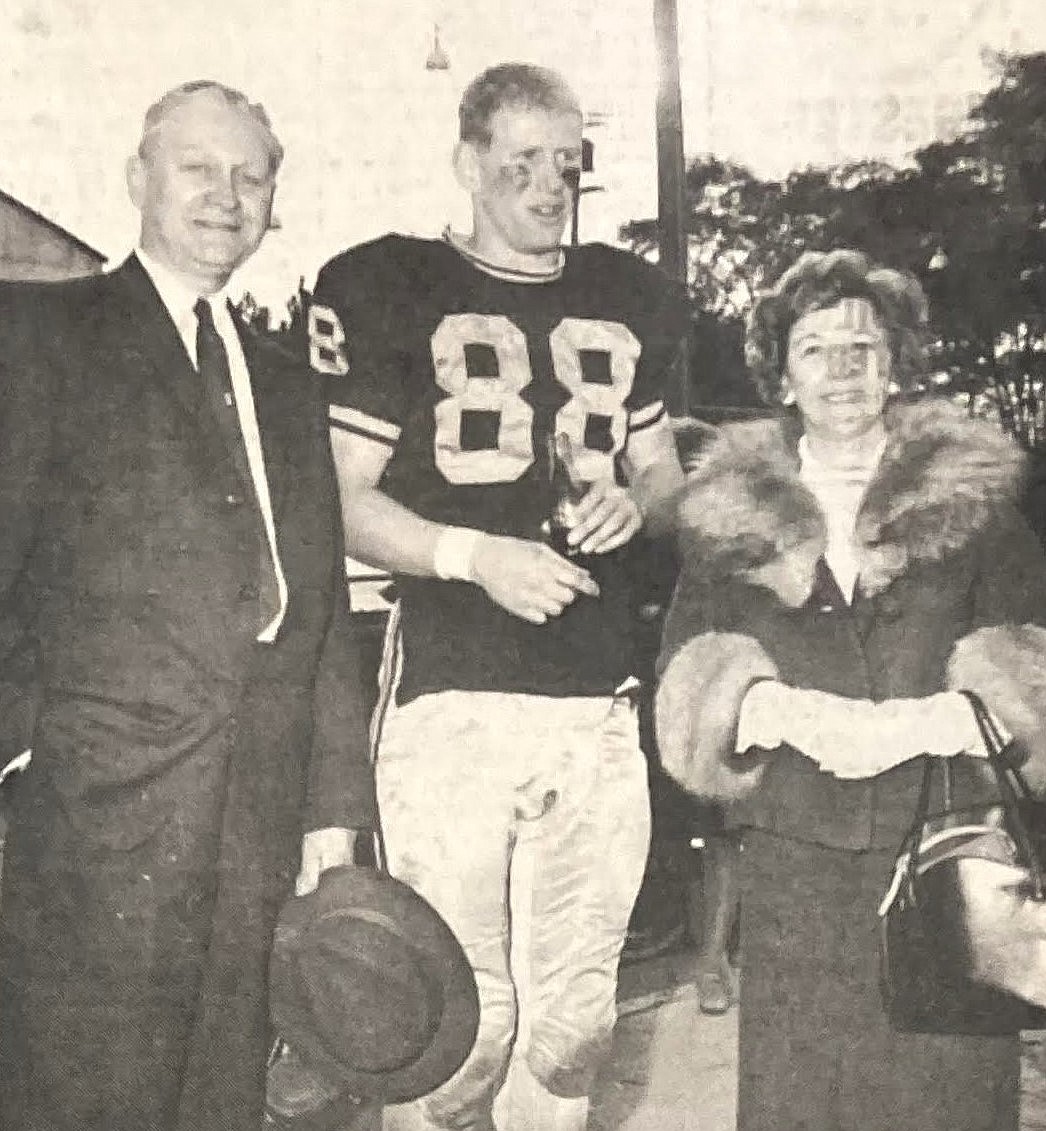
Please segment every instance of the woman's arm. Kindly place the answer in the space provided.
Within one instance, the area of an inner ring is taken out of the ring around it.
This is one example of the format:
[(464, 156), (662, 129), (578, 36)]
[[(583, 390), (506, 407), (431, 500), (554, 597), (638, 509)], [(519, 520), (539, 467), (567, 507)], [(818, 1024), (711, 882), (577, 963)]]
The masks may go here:
[(766, 751), (739, 754), (736, 749), (741, 705), (750, 689), (761, 680), (777, 680), (777, 667), (761, 645), (751, 636), (728, 632), (710, 631), (698, 634), (670, 654), (661, 671), (655, 701), (655, 721), (659, 753), (665, 769), (689, 791), (706, 798), (729, 801), (740, 799), (755, 791), (766, 765)]
[(1014, 737), (1026, 777), (1035, 789), (1046, 789), (1046, 557), (1036, 536), (1015, 512), (1006, 514), (982, 545), (974, 599), (974, 617), (971, 631), (956, 641), (948, 664), (947, 687), (957, 689), (975, 690)]

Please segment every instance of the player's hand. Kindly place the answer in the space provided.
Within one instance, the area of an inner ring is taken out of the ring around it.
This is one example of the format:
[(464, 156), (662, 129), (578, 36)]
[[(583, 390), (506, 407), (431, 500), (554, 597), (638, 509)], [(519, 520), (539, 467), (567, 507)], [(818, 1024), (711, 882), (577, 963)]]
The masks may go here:
[(625, 544), (640, 530), (643, 520), (641, 509), (629, 489), (610, 480), (602, 480), (592, 484), (574, 508), (574, 520), (567, 536), (568, 544), (585, 554), (601, 554), (609, 552)]
[(543, 624), (551, 617), (557, 616), (580, 595), (599, 597), (599, 587), (586, 571), (540, 542), (493, 535), (484, 535), (479, 538), (472, 556), (472, 580), (481, 587), (494, 602), (512, 614), (535, 624)]
[(354, 861), (354, 851), (357, 834), (356, 830), (337, 827), (329, 827), (308, 832), (303, 836), (301, 866), (295, 885), (295, 894), (299, 896), (311, 893), (317, 886), (321, 873), (329, 868), (352, 865)]

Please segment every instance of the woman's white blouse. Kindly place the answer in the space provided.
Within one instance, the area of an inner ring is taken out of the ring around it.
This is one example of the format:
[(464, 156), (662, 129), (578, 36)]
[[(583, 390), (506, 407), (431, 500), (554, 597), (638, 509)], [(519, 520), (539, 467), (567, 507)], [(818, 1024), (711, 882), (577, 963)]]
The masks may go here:
[(852, 603), (858, 574), (858, 558), (854, 535), (857, 515), (866, 489), (876, 471), (885, 449), (885, 439), (868, 458), (853, 461), (843, 466), (829, 465), (818, 460), (810, 451), (806, 435), (799, 439), (800, 479), (816, 498), (825, 519), (827, 538), (825, 559), (847, 603)]

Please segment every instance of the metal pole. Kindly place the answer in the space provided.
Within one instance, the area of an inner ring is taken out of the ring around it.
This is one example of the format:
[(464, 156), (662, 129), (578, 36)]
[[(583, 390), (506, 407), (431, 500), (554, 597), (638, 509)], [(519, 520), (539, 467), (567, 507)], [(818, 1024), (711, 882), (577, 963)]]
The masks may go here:
[(673, 278), (684, 284), (687, 280), (687, 251), (685, 227), (684, 158), (678, 34), (678, 16), (676, 0), (654, 0), (655, 37), (658, 56), (659, 78), (656, 111), (656, 135), (657, 139), (659, 258), (662, 268)]
[[(685, 192), (684, 187), (685, 169), (679, 59), (678, 13), (676, 0), (654, 0), (654, 22), (659, 76), (656, 109), (656, 130), (658, 177), (658, 233), (660, 266), (671, 278), (686, 286), (688, 269)], [(690, 385), (688, 348), (682, 348), (675, 369), (674, 389), (666, 402), (671, 413), (689, 416), (692, 397)]]

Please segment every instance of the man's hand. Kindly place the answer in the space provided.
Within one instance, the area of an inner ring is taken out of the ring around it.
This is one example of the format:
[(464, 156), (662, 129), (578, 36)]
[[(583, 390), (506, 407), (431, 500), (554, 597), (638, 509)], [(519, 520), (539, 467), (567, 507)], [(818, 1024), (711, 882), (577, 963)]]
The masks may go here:
[(599, 597), (599, 588), (587, 572), (542, 543), (502, 536), (482, 535), (477, 542), (472, 557), (472, 580), (483, 589), (494, 602), (509, 612), (534, 624), (543, 624), (551, 617), (557, 616), (580, 595)]
[(321, 873), (329, 868), (354, 864), (355, 843), (358, 834), (356, 830), (334, 827), (310, 831), (303, 836), (301, 867), (295, 883), (295, 895), (300, 896), (308, 894), (317, 887)]
[(629, 489), (611, 481), (597, 481), (591, 485), (574, 509), (574, 520), (567, 536), (567, 543), (585, 554), (601, 554), (609, 552), (627, 543), (641, 528), (643, 521), (641, 509)]

